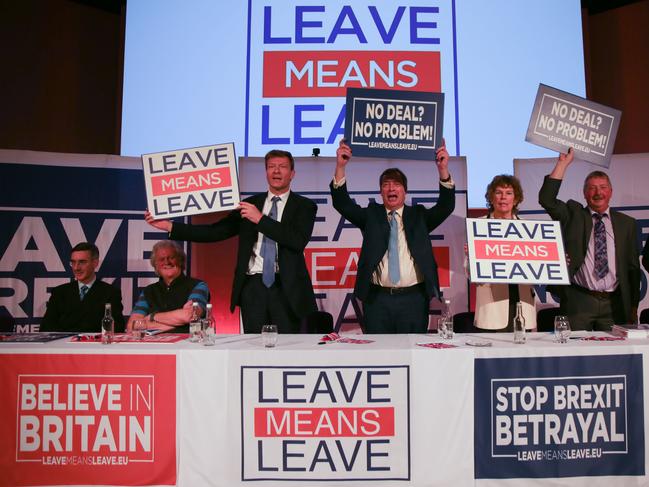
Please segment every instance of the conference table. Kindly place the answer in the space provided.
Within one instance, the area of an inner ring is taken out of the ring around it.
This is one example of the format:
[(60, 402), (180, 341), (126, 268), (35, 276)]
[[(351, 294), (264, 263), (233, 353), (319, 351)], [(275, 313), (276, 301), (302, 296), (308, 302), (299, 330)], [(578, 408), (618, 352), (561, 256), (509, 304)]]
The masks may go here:
[(566, 344), (555, 343), (552, 333), (528, 333), (527, 344), (515, 345), (511, 334), (465, 334), (443, 341), (435, 335), (351, 335), (325, 342), (320, 335), (280, 335), (276, 347), (265, 348), (260, 335), (219, 335), (214, 346), (191, 343), (180, 336), (165, 343), (136, 341), (104, 345), (72, 336), (44, 343), (0, 343), (0, 375), (3, 394), (0, 434), (0, 485), (357, 486), (586, 485), (590, 486), (647, 485), (647, 409), (644, 405), (648, 339), (619, 339), (604, 333), (575, 333)]

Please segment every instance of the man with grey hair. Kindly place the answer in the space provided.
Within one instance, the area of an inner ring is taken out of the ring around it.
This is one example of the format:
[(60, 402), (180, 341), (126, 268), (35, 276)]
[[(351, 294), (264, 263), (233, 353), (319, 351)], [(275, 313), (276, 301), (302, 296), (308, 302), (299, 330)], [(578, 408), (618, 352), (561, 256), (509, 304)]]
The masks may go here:
[(210, 297), (209, 290), (205, 282), (184, 275), (186, 264), (186, 254), (180, 245), (173, 241), (158, 241), (153, 247), (150, 258), (151, 264), (160, 280), (144, 288), (135, 304), (127, 326), (128, 331), (132, 329), (134, 320), (145, 318), (148, 322), (148, 328), (161, 330), (165, 332), (187, 333), (189, 329), (188, 325), (191, 319), (193, 302), (197, 302), (203, 315)]
[(554, 220), (560, 221), (569, 262), (568, 267), (571, 282), (570, 286), (562, 286), (559, 290), (562, 312), (567, 315), (573, 329), (609, 331), (613, 324), (636, 323), (640, 284), (640, 275), (636, 223), (635, 219), (611, 209), (609, 205), (613, 189), (608, 175), (601, 171), (593, 171), (585, 178), (583, 191), (586, 207), (574, 200), (561, 201), (557, 197), (564, 175), (574, 157), (573, 150), (569, 149), (568, 153), (560, 155), (551, 174), (546, 176), (539, 193), (539, 203)]

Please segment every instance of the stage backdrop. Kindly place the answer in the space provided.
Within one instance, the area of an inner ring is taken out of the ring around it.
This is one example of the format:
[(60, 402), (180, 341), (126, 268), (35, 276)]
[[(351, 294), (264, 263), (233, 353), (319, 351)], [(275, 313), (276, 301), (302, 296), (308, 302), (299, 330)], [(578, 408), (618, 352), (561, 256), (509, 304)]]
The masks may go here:
[(70, 154), (0, 150), (0, 277), (0, 315), (4, 329), (15, 327), (16, 331), (29, 332), (38, 330), (52, 288), (69, 281), (72, 274), (68, 264), (71, 247), (82, 241), (95, 242), (100, 252), (99, 277), (121, 289), (125, 315), (129, 315), (141, 288), (156, 280), (148, 259), (153, 245), (157, 240), (166, 238), (166, 233), (155, 230), (144, 222), (143, 213), (146, 206), (140, 158), (99, 155)]
[[(649, 154), (628, 154), (626, 155), (614, 155), (611, 160), (611, 165), (605, 172), (609, 175), (613, 188), (611, 207), (637, 219), (637, 244), (640, 252), (649, 232), (649, 198), (646, 191), (649, 186)], [(551, 172), (556, 162), (556, 158), (544, 158), (540, 159), (514, 159), (515, 175), (520, 179), (524, 190), (525, 198), (521, 206), (521, 217), (528, 219), (548, 219), (549, 217), (538, 203), (538, 192), (545, 176)], [(568, 169), (559, 193), (559, 198), (565, 201), (572, 199), (583, 203), (583, 181), (591, 171), (603, 169), (598, 166), (582, 161), (574, 161)], [(545, 286), (535, 286), (540, 307), (556, 304), (551, 294), (545, 292)], [(642, 269), (641, 276), (641, 300), (638, 310), (649, 307), (649, 299), (647, 299), (647, 273)]]
[[(317, 299), (319, 309), (331, 312), (334, 318), (334, 326), (344, 330), (356, 329), (362, 308), (353, 297), (357, 263), (362, 239), (361, 232), (338, 214), (332, 205), (328, 186), (332, 179), (335, 166), (335, 157), (312, 157), (296, 159), (296, 175), (291, 189), (317, 202), (318, 210), (313, 235), (305, 254)], [(456, 185), (456, 202), (454, 212), (445, 222), (432, 232), (430, 238), (439, 268), (440, 285), (445, 298), (450, 296), (453, 312), (467, 311), (468, 299), (467, 283), (462, 265), (465, 236), (464, 221), (467, 209), (466, 190), (466, 160), (454, 157), (450, 159), (449, 168)], [(429, 207), (436, 203), (439, 193), (439, 178), (435, 163), (426, 161), (390, 160), (366, 158), (354, 158), (347, 166), (347, 186), (352, 197), (363, 207), (372, 199), (380, 203), (379, 184), (379, 174), (388, 167), (400, 167), (408, 178), (407, 204), (420, 204)], [(243, 198), (255, 193), (267, 190), (263, 158), (241, 158), (239, 164), (240, 184)], [(439, 308), (438, 300), (431, 300), (431, 312), (437, 315)], [(437, 322), (431, 317), (431, 325)]]

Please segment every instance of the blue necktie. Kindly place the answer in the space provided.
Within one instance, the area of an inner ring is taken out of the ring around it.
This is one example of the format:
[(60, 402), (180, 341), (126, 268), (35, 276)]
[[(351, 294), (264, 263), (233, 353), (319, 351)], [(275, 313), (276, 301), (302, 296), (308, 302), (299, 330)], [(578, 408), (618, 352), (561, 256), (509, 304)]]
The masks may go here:
[[(264, 235), (262, 240), (261, 251), (261, 256), (263, 259), (263, 265), (262, 280), (264, 284), (268, 288), (272, 286), (275, 280), (275, 265), (277, 250), (275, 241)], [(273, 196), (271, 208), (267, 216), (273, 220), (277, 220), (277, 203), (281, 198), (278, 196)]]
[(598, 279), (604, 278), (609, 273), (607, 250), (607, 243), (605, 225), (603, 221), (603, 214), (594, 213), (593, 218), (595, 219), (594, 230), (594, 254), (595, 274)]
[(398, 223), (396, 209), (390, 212), (391, 219), (390, 220), (390, 230), (388, 254), (388, 263), (389, 277), (392, 284), (395, 285), (399, 282), (400, 278), (399, 258), (398, 235)]
[(80, 300), (82, 301), (86, 295), (89, 289), (90, 288), (86, 285), (82, 285), (80, 289)]

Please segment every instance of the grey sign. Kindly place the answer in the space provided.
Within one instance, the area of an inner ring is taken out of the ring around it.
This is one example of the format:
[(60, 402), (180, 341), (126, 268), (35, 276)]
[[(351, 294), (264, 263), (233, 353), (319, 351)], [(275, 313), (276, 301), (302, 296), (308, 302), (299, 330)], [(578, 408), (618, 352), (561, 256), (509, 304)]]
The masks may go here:
[(575, 157), (601, 166), (608, 167), (614, 146), (621, 115), (621, 111), (593, 102), (581, 97), (544, 85), (540, 83), (525, 140), (540, 146), (565, 153), (571, 146), (575, 152)]

